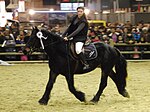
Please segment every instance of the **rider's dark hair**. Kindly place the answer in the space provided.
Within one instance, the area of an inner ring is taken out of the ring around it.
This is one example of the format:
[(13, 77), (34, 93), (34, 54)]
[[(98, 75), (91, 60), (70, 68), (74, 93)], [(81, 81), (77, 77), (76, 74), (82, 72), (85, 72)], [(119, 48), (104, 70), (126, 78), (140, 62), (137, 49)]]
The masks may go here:
[(78, 9), (76, 10), (81, 9), (84, 11), (84, 7), (80, 6), (76, 8)]

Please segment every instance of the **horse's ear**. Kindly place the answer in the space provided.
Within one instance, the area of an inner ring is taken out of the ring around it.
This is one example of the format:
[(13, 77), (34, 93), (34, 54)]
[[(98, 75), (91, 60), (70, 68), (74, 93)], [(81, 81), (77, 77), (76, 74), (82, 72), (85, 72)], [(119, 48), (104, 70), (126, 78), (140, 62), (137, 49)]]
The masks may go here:
[(38, 29), (36, 25), (35, 27), (36, 31)]
[(35, 28), (35, 26), (32, 26), (33, 31)]
[(37, 30), (38, 30), (37, 26), (32, 26), (33, 31), (34, 29)]

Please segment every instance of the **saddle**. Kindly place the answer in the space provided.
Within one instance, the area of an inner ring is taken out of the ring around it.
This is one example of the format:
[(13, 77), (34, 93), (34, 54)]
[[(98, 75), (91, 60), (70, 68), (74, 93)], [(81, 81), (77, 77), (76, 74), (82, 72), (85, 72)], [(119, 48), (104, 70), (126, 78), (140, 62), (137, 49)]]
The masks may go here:
[[(84, 44), (82, 51), (84, 55), (86, 61), (87, 60), (91, 60), (96, 58), (98, 53), (97, 52), (96, 48), (94, 44), (95, 43), (87, 43), (89, 44)], [(77, 54), (76, 53), (75, 48), (75, 44), (71, 42), (70, 44), (70, 48), (71, 54), (74, 58), (78, 59), (79, 58)]]

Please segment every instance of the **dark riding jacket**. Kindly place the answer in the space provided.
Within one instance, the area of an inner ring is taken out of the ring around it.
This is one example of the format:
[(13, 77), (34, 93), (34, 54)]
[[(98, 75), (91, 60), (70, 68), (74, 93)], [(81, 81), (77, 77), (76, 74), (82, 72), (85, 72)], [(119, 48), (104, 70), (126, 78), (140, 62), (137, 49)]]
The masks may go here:
[(63, 36), (67, 36), (69, 38), (67, 39), (73, 38), (73, 40), (71, 41), (76, 42), (85, 42), (87, 38), (88, 27), (88, 23), (85, 17), (83, 16), (80, 18), (78, 18), (77, 14), (75, 17), (74, 16), (70, 25), (64, 33)]

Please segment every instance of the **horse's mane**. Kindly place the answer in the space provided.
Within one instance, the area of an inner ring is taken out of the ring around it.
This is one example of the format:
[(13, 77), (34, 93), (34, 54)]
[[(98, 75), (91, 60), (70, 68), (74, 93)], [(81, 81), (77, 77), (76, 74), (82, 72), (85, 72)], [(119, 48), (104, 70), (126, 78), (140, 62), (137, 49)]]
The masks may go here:
[(45, 32), (48, 36), (54, 39), (58, 40), (63, 41), (63, 37), (62, 39), (61, 35), (56, 34), (47, 30), (43, 29), (41, 31)]
[(62, 37), (60, 35), (56, 34), (44, 29), (45, 30), (40, 30), (44, 32), (42, 33), (45, 33), (48, 37), (48, 38), (52, 39), (54, 43), (58, 43), (56, 44), (52, 44), (54, 45), (53, 48), (55, 52), (57, 48), (57, 54), (59, 51), (59, 56), (61, 53), (61, 56), (66, 57), (67, 52), (66, 51), (66, 43)]

